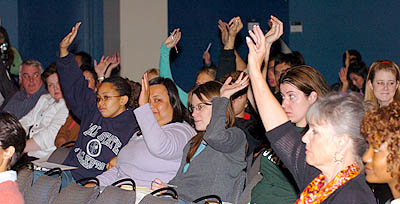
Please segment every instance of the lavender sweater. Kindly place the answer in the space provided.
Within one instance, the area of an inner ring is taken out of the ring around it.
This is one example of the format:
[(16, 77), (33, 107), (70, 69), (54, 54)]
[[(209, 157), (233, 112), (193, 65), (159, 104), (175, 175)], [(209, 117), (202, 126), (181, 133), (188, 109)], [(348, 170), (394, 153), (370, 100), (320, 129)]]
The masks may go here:
[(169, 181), (175, 176), (180, 164), (184, 146), (197, 132), (186, 122), (178, 122), (165, 125), (160, 127), (148, 103), (134, 110), (135, 115), (143, 134), (138, 137), (136, 132), (129, 142), (119, 153), (116, 166), (96, 177), (100, 180), (100, 186), (107, 186), (118, 180), (125, 178), (132, 178), (138, 186), (151, 187), (151, 181), (155, 178), (159, 178), (163, 181)]

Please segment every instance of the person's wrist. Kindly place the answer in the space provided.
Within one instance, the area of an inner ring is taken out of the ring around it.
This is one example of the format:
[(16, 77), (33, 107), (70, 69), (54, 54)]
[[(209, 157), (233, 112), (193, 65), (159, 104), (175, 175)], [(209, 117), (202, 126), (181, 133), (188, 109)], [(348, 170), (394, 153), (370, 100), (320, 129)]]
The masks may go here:
[(102, 81), (106, 78), (104, 76), (98, 76), (98, 81)]

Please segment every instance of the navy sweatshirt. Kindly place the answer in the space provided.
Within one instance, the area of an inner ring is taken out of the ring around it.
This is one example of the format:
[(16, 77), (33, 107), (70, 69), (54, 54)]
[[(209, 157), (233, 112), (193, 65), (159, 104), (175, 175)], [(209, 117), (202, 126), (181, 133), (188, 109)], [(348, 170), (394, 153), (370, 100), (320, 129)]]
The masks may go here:
[(81, 121), (80, 131), (76, 142), (69, 154), (64, 162), (65, 165), (75, 166), (79, 168), (71, 171), (73, 177), (76, 180), (89, 177), (95, 177), (106, 170), (106, 165), (113, 157), (117, 156), (119, 152), (128, 142), (132, 136), (138, 129), (138, 125), (132, 110), (128, 109), (117, 116), (113, 118), (104, 118), (98, 110), (96, 100), (96, 94), (90, 89), (80, 69), (77, 65), (73, 53), (57, 60), (57, 69), (63, 93), (66, 101), (72, 111)]

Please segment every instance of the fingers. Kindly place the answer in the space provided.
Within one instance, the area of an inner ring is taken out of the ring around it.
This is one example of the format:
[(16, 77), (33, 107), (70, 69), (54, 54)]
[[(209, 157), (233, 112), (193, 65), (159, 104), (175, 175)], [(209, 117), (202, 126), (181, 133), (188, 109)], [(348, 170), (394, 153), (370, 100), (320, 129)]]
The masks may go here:
[(229, 85), (231, 83), (232, 79), (232, 77), (228, 77), (225, 81), (223, 85), (224, 86)]
[(70, 37), (70, 39), (71, 43), (76, 36), (78, 31), (81, 24), (81, 22), (77, 22), (79, 23), (76, 23), (74, 27), (73, 27), (71, 32), (72, 34)]

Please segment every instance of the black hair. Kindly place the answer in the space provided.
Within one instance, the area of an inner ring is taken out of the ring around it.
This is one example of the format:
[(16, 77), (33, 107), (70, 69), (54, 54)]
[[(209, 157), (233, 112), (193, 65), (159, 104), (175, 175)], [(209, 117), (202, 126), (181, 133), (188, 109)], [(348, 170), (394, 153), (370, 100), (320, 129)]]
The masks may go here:
[(11, 159), (9, 163), (10, 166), (14, 165), (22, 155), (26, 145), (26, 133), (24, 129), (16, 117), (6, 112), (0, 111), (0, 145), (2, 149), (6, 149), (11, 146), (15, 147), (15, 152)]
[[(351, 60), (350, 59), (350, 64), (354, 62), (361, 62), (362, 60), (361, 54), (356, 50), (346, 50), (349, 52), (349, 56), (355, 56), (355, 58)], [(346, 56), (346, 52), (344, 52), (342, 56), (342, 60), (343, 66), (345, 66)]]
[(9, 36), (6, 29), (2, 26), (0, 26), (0, 33), (2, 33), (4, 37), (5, 42), (9, 45), (7, 46), (8, 50), (7, 51), (8, 55), (8, 59), (6, 64), (7, 66), (11, 66), (13, 64), (14, 60), (14, 53), (11, 48), (12, 47), (10, 41)]
[(81, 59), (82, 65), (80, 66), (85, 65), (91, 66), (92, 62), (92, 58), (91, 55), (86, 52), (82, 51), (79, 52), (74, 55), (79, 56), (81, 56)]
[(97, 74), (94, 69), (90, 66), (85, 64), (81, 64), (83, 65), (79, 68), (82, 70), (82, 73), (86, 71), (92, 74), (93, 77), (95, 82), (95, 87), (98, 83), (98, 79), (97, 81), (98, 77)]
[(114, 85), (115, 86), (115, 90), (119, 93), (120, 96), (126, 96), (128, 97), (128, 101), (125, 105), (127, 108), (131, 106), (129, 105), (132, 104), (131, 99), (132, 101), (131, 92), (131, 87), (127, 80), (121, 77), (117, 76), (114, 76), (107, 78), (101, 83), (110, 83)]
[(57, 73), (56, 64), (56, 62), (54, 62), (50, 64), (41, 75), (42, 80), (45, 84), (46, 86), (46, 90), (47, 88), (47, 84), (46, 79), (51, 75)]
[(275, 67), (280, 64), (286, 64), (290, 66), (290, 67), (297, 66), (302, 64), (300, 60), (295, 54), (291, 53), (287, 54), (277, 54), (275, 58), (275, 62), (274, 67)]
[(149, 86), (156, 85), (164, 85), (166, 88), (168, 93), (169, 99), (169, 101), (172, 107), (173, 111), (173, 117), (170, 123), (187, 121), (190, 124), (192, 124), (189, 112), (180, 100), (178, 91), (174, 82), (170, 79), (161, 77), (157, 77), (149, 81)]
[(303, 56), (299, 51), (292, 51), (292, 53), (297, 59), (298, 57), (298, 59), (300, 63), (299, 65), (305, 65), (306, 64)]
[[(350, 82), (350, 74), (353, 73), (357, 75), (362, 77), (364, 80), (364, 82), (363, 89), (365, 88), (366, 80), (367, 82), (368, 69), (367, 65), (364, 62), (360, 61), (355, 61), (357, 62), (350, 63), (347, 74), (347, 78)], [(351, 87), (351, 90), (356, 91), (358, 91), (356, 87), (352, 86), (354, 87)]]

